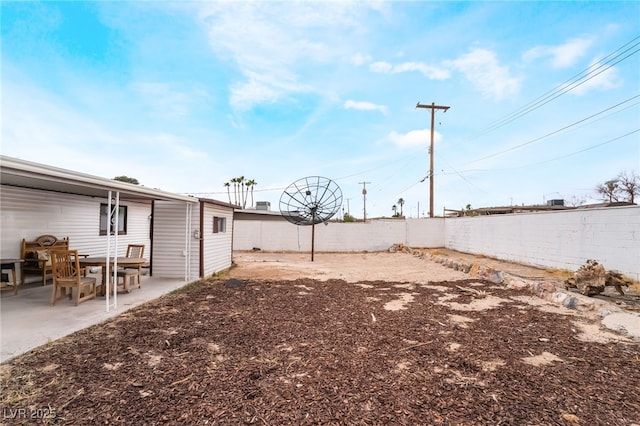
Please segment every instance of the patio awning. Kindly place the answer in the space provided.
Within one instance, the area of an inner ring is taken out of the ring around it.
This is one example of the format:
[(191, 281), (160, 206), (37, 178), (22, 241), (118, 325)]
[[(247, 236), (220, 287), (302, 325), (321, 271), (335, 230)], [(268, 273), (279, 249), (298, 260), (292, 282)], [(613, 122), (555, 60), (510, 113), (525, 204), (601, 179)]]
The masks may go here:
[(167, 192), (142, 186), (63, 169), (6, 156), (0, 156), (0, 183), (4, 185), (88, 196), (101, 197), (106, 197), (109, 191), (119, 192), (121, 200), (133, 201), (138, 200), (167, 200), (197, 203), (199, 198)]

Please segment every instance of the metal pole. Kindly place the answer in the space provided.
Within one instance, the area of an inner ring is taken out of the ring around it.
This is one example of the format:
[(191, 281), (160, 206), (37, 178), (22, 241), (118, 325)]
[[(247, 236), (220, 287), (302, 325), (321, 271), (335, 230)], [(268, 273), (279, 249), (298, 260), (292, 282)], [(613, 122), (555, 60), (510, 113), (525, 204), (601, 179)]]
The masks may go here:
[(314, 253), (315, 235), (315, 218), (314, 216), (314, 221), (312, 224), (312, 232), (311, 251), (311, 260), (313, 263), (314, 259)]

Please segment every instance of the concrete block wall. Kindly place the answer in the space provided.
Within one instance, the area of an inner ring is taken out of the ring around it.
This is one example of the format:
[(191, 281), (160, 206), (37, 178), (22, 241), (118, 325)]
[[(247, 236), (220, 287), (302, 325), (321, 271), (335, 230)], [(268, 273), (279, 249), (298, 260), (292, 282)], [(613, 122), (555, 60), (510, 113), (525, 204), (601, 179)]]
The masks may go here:
[[(540, 267), (565, 269), (575, 271), (589, 259), (594, 259), (603, 264), (605, 268), (618, 271), (636, 280), (640, 280), (640, 205), (625, 207), (581, 209), (574, 210), (441, 219), (376, 220), (365, 223), (331, 223), (327, 225), (316, 225), (315, 250), (320, 252), (383, 251), (398, 243), (413, 247), (435, 248), (444, 247), (463, 252), (483, 255)], [(296, 251), (307, 252), (311, 250), (311, 227), (293, 225), (284, 221), (236, 220), (234, 224), (234, 235), (233, 246), (235, 250), (250, 250), (256, 247), (266, 251)]]
[[(444, 219), (436, 219), (427, 221), (423, 219), (391, 220), (393, 219), (372, 221), (365, 223), (334, 223), (315, 225), (315, 250), (330, 252), (359, 251), (383, 251), (388, 249), (394, 244), (401, 243), (411, 247), (442, 247), (444, 243)], [(311, 251), (311, 226), (297, 226), (285, 221), (238, 220), (234, 222), (234, 250), (250, 250), (257, 248), (267, 251)]]
[(623, 207), (583, 209), (562, 211), (456, 218), (447, 219), (445, 229), (445, 247), (462, 252), (481, 254), (501, 259), (543, 267), (576, 270), (589, 259), (595, 259), (609, 270), (617, 270), (636, 280), (640, 280), (640, 206), (626, 206)]

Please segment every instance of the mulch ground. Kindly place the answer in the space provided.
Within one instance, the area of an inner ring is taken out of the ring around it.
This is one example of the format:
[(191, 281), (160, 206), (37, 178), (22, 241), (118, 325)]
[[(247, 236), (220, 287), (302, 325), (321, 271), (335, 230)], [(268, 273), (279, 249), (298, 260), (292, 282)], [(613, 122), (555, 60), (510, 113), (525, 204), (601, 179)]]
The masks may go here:
[[(323, 282), (305, 279), (294, 281), (209, 281), (165, 297), (124, 314), (118, 318), (63, 338), (0, 366), (3, 424), (68, 424), (179, 425), (254, 424), (275, 425), (336, 424), (363, 425), (385, 424), (506, 425), (640, 425), (640, 349), (637, 343), (598, 343), (578, 341), (574, 317), (542, 311), (513, 297), (526, 294), (517, 290), (496, 289), (494, 283), (472, 280), (430, 284), (447, 287), (448, 291), (432, 287), (402, 288), (401, 283), (375, 282), (351, 284), (336, 280)], [(508, 300), (496, 308), (469, 312), (455, 311), (442, 303), (444, 294), (459, 304), (469, 304), (484, 291)], [(401, 292), (414, 297), (403, 310), (385, 310), (385, 304), (398, 298)], [(551, 362), (537, 366), (524, 361), (528, 358), (542, 355), (550, 356)], [(477, 295), (462, 288), (478, 289)]]

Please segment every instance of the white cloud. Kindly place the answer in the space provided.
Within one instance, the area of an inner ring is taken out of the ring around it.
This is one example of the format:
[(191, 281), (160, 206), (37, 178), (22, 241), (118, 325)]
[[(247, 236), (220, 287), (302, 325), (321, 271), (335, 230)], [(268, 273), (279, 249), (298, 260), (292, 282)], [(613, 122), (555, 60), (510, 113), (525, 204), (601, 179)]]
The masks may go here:
[[(244, 79), (231, 83), (231, 104), (234, 109), (245, 110), (259, 104), (277, 102), (297, 93), (311, 92), (324, 93), (319, 87), (323, 80), (318, 76), (316, 84), (313, 74), (306, 72), (311, 64), (325, 64), (347, 57), (350, 47), (343, 39), (345, 32), (360, 27), (359, 16), (368, 9), (378, 7), (367, 3), (348, 3), (233, 2), (209, 3), (198, 4), (200, 20), (208, 34), (210, 47), (221, 57), (233, 61)], [(363, 57), (355, 57), (355, 61), (367, 59)]]
[(387, 106), (375, 104), (370, 102), (360, 101), (347, 100), (344, 104), (344, 109), (352, 109), (366, 111), (378, 111), (385, 115), (387, 114)]
[(350, 59), (350, 61), (353, 65), (360, 66), (365, 64), (371, 62), (372, 58), (368, 55), (360, 53), (355, 53), (357, 54), (352, 55)]
[[(397, 146), (405, 148), (412, 147), (426, 146), (430, 145), (431, 135), (429, 129), (423, 129), (421, 130), (414, 130), (403, 134), (392, 131), (388, 136), (388, 140)], [(441, 134), (434, 130), (434, 143), (439, 142), (442, 138)]]
[(385, 73), (390, 73), (393, 71), (393, 67), (391, 63), (379, 61), (371, 64), (370, 63), (369, 69), (374, 72)]
[(233, 108), (237, 110), (248, 110), (257, 105), (274, 103), (291, 94), (296, 93), (314, 92), (313, 87), (301, 84), (296, 81), (296, 77), (287, 72), (282, 72), (279, 78), (272, 74), (263, 74), (252, 72), (246, 72), (247, 80), (233, 84), (230, 89), (231, 94), (230, 99), (230, 103)]
[(405, 72), (411, 72), (416, 71), (421, 73), (426, 77), (432, 80), (444, 80), (450, 78), (450, 72), (445, 69), (432, 66), (418, 62), (406, 62), (396, 65), (391, 64), (387, 62), (378, 61), (371, 64), (369, 68), (373, 72), (395, 74)]
[(619, 77), (616, 69), (612, 67), (608, 68), (604, 67), (598, 62), (593, 62), (588, 69), (589, 73), (586, 77), (586, 81), (569, 92), (578, 95), (582, 95), (593, 90), (606, 90), (620, 87), (622, 83)]
[(555, 46), (538, 46), (528, 50), (523, 55), (523, 61), (530, 62), (540, 58), (551, 57), (551, 63), (554, 68), (565, 68), (573, 65), (587, 53), (593, 42), (590, 38), (575, 38), (570, 40), (563, 44)]
[(131, 84), (131, 89), (140, 95), (140, 99), (145, 100), (145, 105), (152, 109), (155, 114), (159, 116), (168, 118), (189, 116), (192, 105), (197, 99), (207, 95), (203, 90), (192, 89), (187, 91), (182, 91), (175, 88), (169, 83), (157, 82), (144, 82), (135, 82)]
[[(2, 134), (2, 154), (107, 178), (123, 174), (134, 177), (146, 185), (172, 191), (177, 191), (207, 186), (212, 176), (193, 175), (194, 164), (207, 164), (210, 170), (218, 170), (219, 166), (214, 168), (207, 153), (192, 146), (193, 140), (178, 133), (164, 133), (152, 130), (153, 126), (141, 122), (138, 129), (129, 129), (111, 125), (99, 111), (88, 111), (77, 108), (67, 99), (27, 83), (12, 83), (3, 85), (3, 101), (13, 106), (3, 110)], [(95, 97), (99, 99), (107, 98), (106, 93), (94, 92)], [(118, 109), (119, 105), (111, 103), (106, 109)]]
[(494, 52), (484, 49), (477, 49), (465, 54), (454, 60), (445, 63), (464, 74), (466, 79), (474, 85), (477, 90), (485, 95), (500, 99), (517, 93), (520, 87), (521, 79), (512, 77), (507, 66), (501, 66), (498, 61)]

